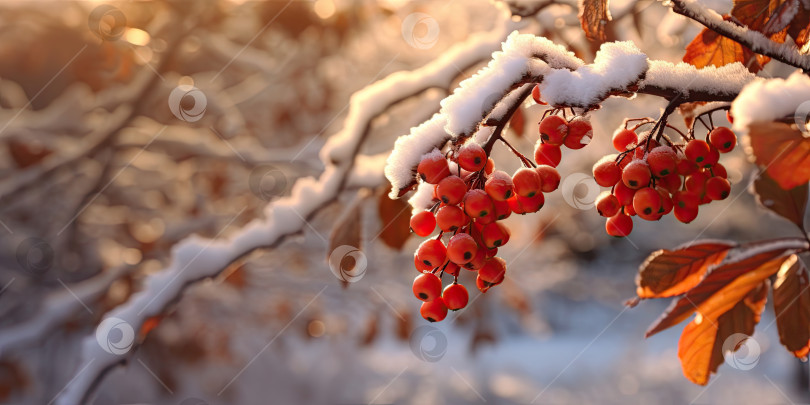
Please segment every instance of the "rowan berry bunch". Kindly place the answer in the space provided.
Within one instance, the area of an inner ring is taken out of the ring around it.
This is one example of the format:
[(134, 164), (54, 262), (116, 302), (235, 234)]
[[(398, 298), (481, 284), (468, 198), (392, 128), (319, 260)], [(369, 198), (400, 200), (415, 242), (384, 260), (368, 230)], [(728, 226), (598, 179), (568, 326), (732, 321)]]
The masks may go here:
[[(633, 228), (632, 215), (650, 221), (656, 221), (671, 212), (682, 223), (689, 223), (697, 217), (700, 205), (727, 198), (730, 192), (730, 185), (725, 167), (719, 161), (720, 154), (730, 152), (736, 145), (736, 135), (728, 128), (704, 124), (707, 130), (706, 140), (696, 139), (694, 135), (694, 126), (685, 134), (661, 121), (656, 122), (651, 119), (628, 120), (613, 134), (613, 146), (620, 153), (606, 156), (593, 166), (594, 179), (600, 186), (611, 187), (611, 191), (602, 193), (596, 201), (596, 207), (599, 213), (606, 218), (606, 233), (620, 238), (629, 235)], [(665, 127), (673, 129), (683, 138), (684, 143), (675, 143), (662, 132)], [(652, 130), (638, 134), (639, 129), (649, 124), (655, 124)], [(628, 130), (628, 122), (642, 121)]]
[[(468, 290), (458, 281), (462, 268), (475, 273), (475, 285), (483, 293), (504, 281), (507, 263), (497, 255), (498, 249), (509, 241), (511, 231), (500, 221), (512, 215), (538, 212), (545, 203), (545, 194), (558, 189), (561, 178), (556, 168), (561, 159), (561, 146), (579, 150), (590, 141), (592, 134), (590, 122), (580, 116), (569, 120), (553, 114), (544, 118), (539, 125), (540, 139), (537, 144), (533, 161), (523, 155), (497, 134), (497, 139), (506, 144), (523, 165), (511, 175), (495, 168), (495, 162), (488, 156), (493, 143), (482, 146), (472, 141), (450, 149), (445, 153), (435, 150), (423, 156), (417, 167), (418, 181), (433, 185), (433, 206), (412, 216), (409, 226), (417, 235), (430, 238), (423, 242), (415, 253), (414, 262), (419, 275), (414, 279), (413, 290), (415, 297), (423, 302), (420, 312), (425, 319), (432, 322), (444, 320), (448, 310), (459, 310), (467, 305), (469, 298)], [(444, 289), (442, 278), (446, 275), (453, 279)], [(536, 87), (533, 93), (536, 102), (543, 103)], [(439, 232), (431, 237), (438, 227)]]

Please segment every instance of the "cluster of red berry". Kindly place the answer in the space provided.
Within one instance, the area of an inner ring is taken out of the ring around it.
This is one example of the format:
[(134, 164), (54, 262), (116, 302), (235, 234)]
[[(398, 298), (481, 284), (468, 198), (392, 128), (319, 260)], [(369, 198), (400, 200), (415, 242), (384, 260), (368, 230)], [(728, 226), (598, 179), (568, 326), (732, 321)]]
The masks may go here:
[(613, 135), (613, 144), (619, 155), (607, 155), (593, 166), (593, 174), (596, 182), (602, 187), (612, 187), (612, 191), (602, 193), (596, 202), (596, 207), (601, 216), (607, 217), (606, 231), (609, 235), (620, 237), (629, 235), (633, 227), (631, 216), (637, 216), (645, 220), (654, 221), (672, 212), (680, 222), (689, 223), (697, 217), (699, 205), (727, 198), (730, 192), (730, 185), (725, 167), (719, 163), (720, 153), (728, 153), (735, 147), (737, 139), (734, 133), (727, 127), (717, 127), (708, 132), (707, 141), (691, 137), (684, 145), (674, 144), (667, 139), (664, 146), (652, 138), (652, 131), (643, 135), (641, 141), (634, 130), (621, 128)]

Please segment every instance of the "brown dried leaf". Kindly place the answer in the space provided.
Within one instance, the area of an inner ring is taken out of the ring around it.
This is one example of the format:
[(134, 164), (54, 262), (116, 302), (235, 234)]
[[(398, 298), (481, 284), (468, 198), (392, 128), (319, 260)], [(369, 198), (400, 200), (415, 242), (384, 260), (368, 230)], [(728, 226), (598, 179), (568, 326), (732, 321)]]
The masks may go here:
[(781, 343), (798, 358), (805, 358), (810, 350), (810, 281), (807, 270), (803, 263), (794, 254), (790, 260), (786, 261), (778, 273), (773, 289), (774, 311), (776, 315), (777, 326)]
[(611, 19), (608, 6), (608, 0), (583, 0), (580, 4), (579, 17), (583, 30), (588, 40), (593, 41), (604, 42), (606, 39), (605, 26)]
[(776, 181), (769, 176), (767, 172), (762, 172), (755, 180), (753, 185), (757, 201), (764, 207), (792, 222), (797, 225), (800, 229), (804, 229), (804, 220), (808, 196), (808, 184), (804, 183), (789, 190), (782, 189)]
[(378, 212), (380, 219), (381, 229), (379, 233), (379, 237), (387, 246), (400, 251), (410, 236), (410, 206), (407, 202), (400, 199), (393, 200), (387, 197), (388, 192), (385, 188), (381, 188), (378, 197)]
[(754, 122), (749, 127), (749, 132), (751, 143), (751, 152), (757, 164), (765, 168), (768, 175), (776, 181), (782, 189), (789, 190), (810, 181), (810, 138), (806, 138), (799, 129), (787, 124), (779, 122)]

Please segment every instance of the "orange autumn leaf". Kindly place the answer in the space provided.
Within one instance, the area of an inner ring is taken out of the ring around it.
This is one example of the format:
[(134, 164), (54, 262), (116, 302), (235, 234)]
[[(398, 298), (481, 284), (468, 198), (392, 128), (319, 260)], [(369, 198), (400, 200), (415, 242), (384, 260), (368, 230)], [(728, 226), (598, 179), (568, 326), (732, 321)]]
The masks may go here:
[(751, 151), (757, 164), (764, 167), (769, 176), (775, 180), (783, 189), (788, 190), (810, 181), (810, 138), (805, 137), (800, 130), (787, 124), (778, 122), (766, 122), (762, 123), (754, 123), (749, 126), (749, 132), (751, 144)]
[(716, 320), (699, 316), (685, 327), (679, 342), (678, 354), (685, 377), (694, 383), (704, 385), (708, 382), (710, 376), (724, 361), (724, 350), (735, 351), (741, 346), (739, 341), (733, 335), (740, 334), (751, 336), (763, 310), (767, 299), (768, 281), (762, 281), (726, 312), (719, 316)]
[(777, 327), (781, 343), (798, 358), (805, 358), (810, 351), (810, 280), (807, 269), (801, 261), (797, 260), (793, 255), (791, 263), (786, 262), (779, 271), (773, 289), (774, 311), (776, 315)]
[[(771, 264), (772, 260), (780, 264), (784, 260), (783, 256), (787, 249), (779, 248), (727, 263), (711, 269), (709, 273), (700, 283), (671, 305), (658, 321), (654, 323), (646, 333), (646, 338), (683, 321), (696, 311), (701, 312), (703, 316), (721, 314), (722, 310), (734, 305), (757, 281), (764, 279), (776, 273), (780, 267)], [(748, 289), (741, 293), (738, 288)]]
[(735, 0), (733, 7), (730, 13), (736, 19), (749, 28), (758, 31), (762, 29), (766, 22), (783, 1), (779, 0)]
[(640, 298), (659, 298), (675, 296), (684, 293), (699, 283), (710, 267), (722, 261), (728, 252), (735, 244), (723, 241), (708, 241), (692, 243), (674, 250), (662, 249), (650, 255), (640, 267), (640, 271), (636, 278), (637, 293)]
[(607, 22), (611, 20), (608, 8), (608, 0), (585, 0), (580, 2), (580, 7), (578, 16), (583, 30), (588, 40), (593, 41), (604, 42), (606, 39), (605, 27)]
[(740, 62), (744, 65), (751, 71), (755, 73), (762, 69), (761, 64), (767, 62), (758, 60), (753, 52), (748, 48), (731, 39), (725, 37), (708, 28), (704, 28), (690, 43), (686, 48), (686, 52), (682, 60), (698, 68), (702, 68), (708, 66), (714, 66), (719, 67), (736, 62)]

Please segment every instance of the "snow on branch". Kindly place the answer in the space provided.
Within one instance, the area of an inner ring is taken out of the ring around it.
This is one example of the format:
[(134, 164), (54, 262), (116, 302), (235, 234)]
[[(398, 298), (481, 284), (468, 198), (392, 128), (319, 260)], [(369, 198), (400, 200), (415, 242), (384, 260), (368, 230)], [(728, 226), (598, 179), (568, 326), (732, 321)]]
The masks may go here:
[(733, 124), (736, 131), (747, 132), (749, 125), (754, 122), (767, 122), (795, 115), (797, 119), (806, 120), (810, 114), (810, 78), (798, 70), (786, 79), (763, 79), (752, 82), (747, 85), (732, 104), (731, 113), (735, 119)]
[[(492, 31), (471, 36), (468, 40), (455, 46), (442, 57), (419, 69), (409, 72), (395, 73), (359, 91), (352, 97), (348, 116), (341, 131), (330, 137), (320, 154), (326, 168), (319, 178), (304, 178), (297, 181), (293, 187), (291, 195), (269, 204), (265, 209), (266, 219), (255, 219), (226, 239), (212, 240), (194, 236), (181, 241), (172, 249), (170, 265), (145, 279), (143, 289), (132, 296), (129, 301), (109, 312), (104, 319), (118, 318), (138, 331), (147, 318), (162, 313), (168, 305), (175, 301), (186, 287), (202, 279), (215, 276), (232, 263), (256, 249), (277, 246), (288, 236), (301, 232), (306, 226), (306, 221), (332, 201), (350, 184), (350, 180), (357, 172), (353, 170), (359, 149), (367, 137), (372, 119), (383, 113), (392, 105), (434, 87), (447, 88), (461, 69), (466, 69), (484, 60), (496, 49), (507, 33), (523, 25), (511, 20), (511, 16), (505, 6), (500, 6), (501, 16)], [(58, 405), (71, 405), (84, 403), (91, 391), (109, 370), (126, 361), (128, 354), (118, 355), (104, 351), (93, 333), (83, 338), (79, 365), (76, 370), (81, 370), (55, 400)], [(369, 178), (369, 173), (362, 172), (361, 178)]]
[(791, 42), (779, 43), (772, 41), (761, 33), (724, 20), (722, 16), (713, 10), (706, 8), (697, 0), (665, 0), (675, 12), (700, 23), (706, 27), (747, 47), (756, 53), (767, 56), (784, 63), (801, 69), (806, 72), (810, 71), (810, 56), (800, 53), (797, 47)]

